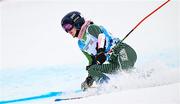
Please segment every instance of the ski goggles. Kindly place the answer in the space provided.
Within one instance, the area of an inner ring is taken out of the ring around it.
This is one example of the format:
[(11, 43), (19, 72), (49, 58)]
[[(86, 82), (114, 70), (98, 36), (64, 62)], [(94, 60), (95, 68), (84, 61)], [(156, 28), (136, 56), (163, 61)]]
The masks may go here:
[(67, 32), (71, 31), (73, 27), (74, 26), (70, 24), (67, 24), (63, 25), (64, 30)]

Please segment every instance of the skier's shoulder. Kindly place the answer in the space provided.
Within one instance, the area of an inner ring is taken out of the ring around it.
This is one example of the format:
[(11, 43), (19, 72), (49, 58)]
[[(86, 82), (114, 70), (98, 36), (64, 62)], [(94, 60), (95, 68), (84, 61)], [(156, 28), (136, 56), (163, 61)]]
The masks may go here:
[(97, 35), (101, 33), (102, 33), (101, 29), (99, 25), (92, 23), (94, 24), (90, 24), (87, 29), (87, 32), (92, 35)]
[(100, 27), (100, 26), (92, 22), (93, 23), (89, 24), (88, 28), (95, 28)]
[(87, 31), (91, 34), (96, 34), (97, 35), (102, 33), (106, 34), (104, 33), (108, 33), (108, 31), (103, 25), (99, 25), (92, 23), (94, 24), (90, 24), (87, 29)]

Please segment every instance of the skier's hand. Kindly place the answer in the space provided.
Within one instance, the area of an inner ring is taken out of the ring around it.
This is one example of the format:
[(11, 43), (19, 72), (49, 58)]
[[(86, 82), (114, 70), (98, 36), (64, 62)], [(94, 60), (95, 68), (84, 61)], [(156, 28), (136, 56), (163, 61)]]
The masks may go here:
[(106, 57), (104, 51), (104, 49), (100, 49), (102, 48), (98, 49), (98, 53), (95, 58), (97, 62), (97, 64), (102, 64), (106, 61)]
[(81, 89), (84, 91), (89, 88), (88, 87), (88, 86), (86, 82), (82, 82), (84, 83), (81, 83)]
[(85, 81), (81, 84), (81, 89), (84, 91), (93, 85), (94, 80), (93, 79), (91, 76), (88, 76)]

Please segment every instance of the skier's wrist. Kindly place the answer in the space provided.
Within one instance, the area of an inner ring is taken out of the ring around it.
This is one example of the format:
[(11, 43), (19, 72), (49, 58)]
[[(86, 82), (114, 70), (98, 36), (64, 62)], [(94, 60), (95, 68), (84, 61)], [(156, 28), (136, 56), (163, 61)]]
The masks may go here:
[(97, 54), (104, 53), (105, 49), (104, 48), (101, 48), (97, 49)]

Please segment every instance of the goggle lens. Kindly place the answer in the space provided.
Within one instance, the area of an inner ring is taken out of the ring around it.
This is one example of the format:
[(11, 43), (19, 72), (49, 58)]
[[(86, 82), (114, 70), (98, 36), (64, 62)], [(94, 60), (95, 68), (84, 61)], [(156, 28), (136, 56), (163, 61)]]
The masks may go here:
[(71, 24), (66, 24), (64, 25), (63, 26), (64, 30), (67, 32), (71, 31), (73, 27)]

